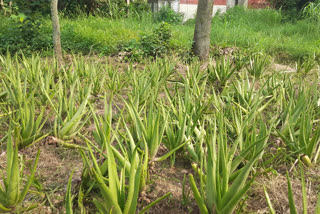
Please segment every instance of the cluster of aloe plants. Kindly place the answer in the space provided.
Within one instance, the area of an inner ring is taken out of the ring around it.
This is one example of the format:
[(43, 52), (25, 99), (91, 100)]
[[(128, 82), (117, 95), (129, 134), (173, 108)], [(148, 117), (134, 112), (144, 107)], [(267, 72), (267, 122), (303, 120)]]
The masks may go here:
[[(181, 63), (174, 59), (159, 59), (143, 65), (126, 64), (122, 66), (100, 63), (82, 56), (74, 56), (71, 63), (59, 67), (56, 62), (36, 56), (29, 58), (22, 56), (0, 56), (0, 124), (8, 131), (0, 132), (2, 147), (7, 141), (8, 164), (18, 165), (16, 157), (19, 149), (31, 146), (38, 147), (37, 143), (49, 136), (57, 143), (70, 149), (77, 149), (82, 158), (83, 166), (80, 186), (77, 190), (77, 203), (72, 195), (72, 172), (68, 183), (66, 195), (66, 212), (71, 213), (78, 208), (83, 214), (89, 206), (101, 213), (125, 213), (146, 212), (153, 206), (170, 195), (170, 190), (144, 208), (138, 206), (139, 194), (147, 189), (152, 180), (150, 173), (156, 162), (170, 160), (170, 167), (175, 166), (177, 158), (183, 155), (192, 162), (194, 173), (189, 175), (190, 184), (194, 198), (202, 213), (232, 213), (237, 209), (242, 210), (238, 203), (243, 200), (255, 178), (258, 174), (256, 168), (276, 167), (272, 161), (262, 164), (260, 160), (277, 154), (269, 153), (276, 137), (282, 142), (279, 146), (285, 151), (285, 160), (293, 162), (300, 158), (308, 166), (316, 164), (319, 156), (320, 130), (320, 111), (318, 102), (320, 95), (317, 83), (305, 84), (306, 78), (300, 79), (301, 75), (275, 72), (268, 68), (269, 56), (262, 53), (246, 56), (239, 53), (232, 57), (223, 57), (212, 62), (205, 68), (196, 60), (181, 68)], [(11, 200), (5, 199), (10, 187), (19, 193), (19, 186), (12, 186), (7, 180), (18, 172), (16, 166), (12, 172), (8, 169), (5, 186), (0, 193), (0, 210), (5, 211), (18, 210), (34, 176), (35, 166), (21, 197), (16, 196)], [(298, 63), (300, 71), (307, 75), (313, 72), (308, 63)], [(11, 132), (14, 128), (15, 146), (11, 141)]]

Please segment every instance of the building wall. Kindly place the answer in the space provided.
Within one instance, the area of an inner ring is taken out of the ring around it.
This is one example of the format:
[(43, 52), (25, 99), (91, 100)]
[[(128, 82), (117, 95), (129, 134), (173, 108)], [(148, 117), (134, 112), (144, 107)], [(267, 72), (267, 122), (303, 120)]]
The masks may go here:
[[(184, 15), (184, 21), (195, 17), (197, 9), (198, 0), (149, 0), (149, 2), (152, 8), (152, 11), (157, 12), (161, 7), (169, 5), (177, 12), (183, 13)], [(236, 0), (214, 0), (213, 15), (215, 15), (218, 11), (222, 13), (226, 12), (227, 8), (230, 8), (236, 5)], [(262, 8), (268, 6), (268, 0), (238, 0), (237, 3), (245, 7), (256, 8)]]
[[(189, 20), (187, 19), (195, 18), (196, 13), (197, 9), (198, 0), (180, 0), (180, 4), (179, 11), (180, 12), (184, 14), (184, 20)], [(217, 11), (224, 12), (226, 12), (226, 1), (228, 0), (214, 0), (213, 15), (215, 15)]]
[[(195, 18), (197, 10), (197, 4), (181, 4), (180, 2), (180, 5), (179, 12), (184, 14), (184, 21), (189, 20), (187, 19)], [(213, 15), (215, 15), (217, 11), (222, 12), (226, 12), (226, 5), (214, 5), (213, 10)]]

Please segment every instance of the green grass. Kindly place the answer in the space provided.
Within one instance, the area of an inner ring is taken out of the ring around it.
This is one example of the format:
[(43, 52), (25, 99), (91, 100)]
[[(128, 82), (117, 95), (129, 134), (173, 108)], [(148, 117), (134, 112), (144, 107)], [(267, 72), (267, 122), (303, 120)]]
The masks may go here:
[(280, 12), (271, 9), (255, 10), (245, 10), (241, 8), (233, 8), (224, 15), (213, 19), (212, 32), (212, 43), (227, 46), (234, 45), (240, 47), (253, 49), (253, 51), (262, 50), (274, 55), (281, 54), (286, 54), (290, 57), (297, 58), (305, 56), (309, 56), (314, 54), (319, 55), (320, 53), (320, 41), (318, 36), (320, 32), (319, 25), (308, 20), (300, 20), (296, 22), (292, 22), (284, 21)]
[[(320, 25), (307, 19), (302, 19), (295, 22), (285, 21), (281, 12), (272, 9), (248, 10), (236, 7), (231, 9), (225, 14), (214, 17), (212, 23), (212, 45), (216, 44), (223, 47), (235, 46), (252, 51), (262, 50), (276, 56), (284, 56), (289, 59), (296, 59), (301, 57), (315, 55), (320, 56), (320, 40), (318, 36), (320, 32)], [(140, 18), (134, 18), (118, 19), (114, 20), (102, 17), (81, 15), (75, 18), (61, 17), (61, 36), (63, 49), (67, 52), (73, 52), (86, 54), (93, 51), (99, 54), (104, 54), (109, 55), (118, 52), (117, 46), (128, 43), (132, 39), (139, 40), (141, 33), (150, 33), (159, 25), (154, 22), (151, 14), (145, 14)], [(194, 19), (182, 25), (171, 26), (173, 37), (170, 44), (173, 49), (185, 52), (191, 47), (194, 28)], [(51, 33), (52, 29), (49, 17), (43, 19), (39, 37), (34, 41), (35, 45), (13, 47), (15, 42), (10, 43), (13, 51), (20, 47), (32, 50), (48, 50), (50, 54), (52, 49), (51, 40)], [(3, 16), (0, 28), (0, 52), (5, 52), (9, 45), (4, 43), (9, 40), (18, 32), (12, 20)]]

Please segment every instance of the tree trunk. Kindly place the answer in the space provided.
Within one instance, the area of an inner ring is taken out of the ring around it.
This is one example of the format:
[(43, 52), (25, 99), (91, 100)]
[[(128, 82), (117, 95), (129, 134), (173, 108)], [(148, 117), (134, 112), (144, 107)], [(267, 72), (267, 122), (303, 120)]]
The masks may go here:
[(0, 0), (0, 9), (1, 11), (4, 7), (4, 3), (3, 0)]
[(197, 10), (194, 35), (193, 41), (194, 41), (192, 49), (193, 54), (198, 57), (202, 60), (207, 60), (209, 56), (210, 43), (211, 25), (213, 9), (214, 0), (199, 0)]
[(61, 64), (63, 61), (61, 48), (60, 33), (60, 27), (59, 23), (58, 10), (57, 8), (58, 4), (58, 0), (51, 0), (51, 14), (53, 30), (53, 43), (55, 56), (58, 62), (58, 64)]

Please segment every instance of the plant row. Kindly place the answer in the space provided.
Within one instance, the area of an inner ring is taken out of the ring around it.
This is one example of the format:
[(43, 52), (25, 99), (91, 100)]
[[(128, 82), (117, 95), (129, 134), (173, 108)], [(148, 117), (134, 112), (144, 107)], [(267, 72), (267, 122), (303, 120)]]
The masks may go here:
[[(70, 149), (77, 149), (83, 160), (83, 168), (80, 187), (77, 196), (78, 200), (76, 206), (71, 193), (71, 174), (66, 194), (66, 209), (68, 214), (77, 209), (84, 213), (89, 204), (94, 204), (96, 210), (102, 213), (125, 213), (146, 212), (154, 205), (170, 195), (169, 192), (143, 208), (137, 208), (139, 195), (151, 181), (150, 168), (157, 162), (169, 159), (171, 166), (175, 166), (176, 158), (185, 153), (195, 173), (188, 175), (194, 198), (202, 213), (232, 213), (238, 206), (261, 169), (276, 168), (278, 164), (300, 160), (305, 167), (311, 167), (317, 163), (320, 150), (320, 117), (319, 68), (314, 65), (309, 70), (309, 64), (298, 64), (298, 72), (293, 73), (274, 71), (268, 68), (271, 59), (263, 53), (248, 55), (238, 52), (230, 57), (223, 57), (210, 61), (205, 69), (196, 59), (186, 66), (175, 59), (164, 58), (139, 65), (131, 63), (115, 65), (99, 62), (100, 59), (74, 56), (69, 64), (60, 66), (52, 59), (35, 56), (28, 58), (8, 55), (0, 57), (0, 115), (2, 142), (2, 148), (7, 148), (7, 170), (3, 174), (4, 186), (0, 188), (0, 212), (20, 212), (34, 208), (37, 204), (21, 205), (27, 194), (40, 194), (29, 188), (34, 185), (34, 176), (39, 156), (39, 152), (26, 182), (22, 182), (17, 151), (31, 146), (37, 147), (40, 142), (49, 138), (55, 143)], [(165, 152), (159, 152), (160, 148), (165, 148)], [(275, 139), (281, 142), (278, 146)], [(271, 151), (276, 146), (276, 152)]]

